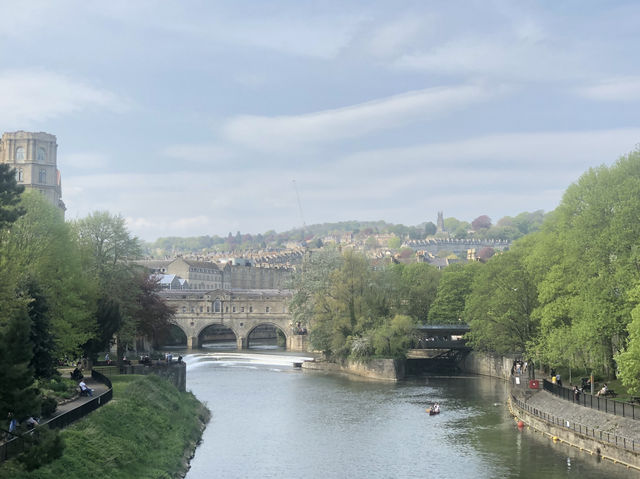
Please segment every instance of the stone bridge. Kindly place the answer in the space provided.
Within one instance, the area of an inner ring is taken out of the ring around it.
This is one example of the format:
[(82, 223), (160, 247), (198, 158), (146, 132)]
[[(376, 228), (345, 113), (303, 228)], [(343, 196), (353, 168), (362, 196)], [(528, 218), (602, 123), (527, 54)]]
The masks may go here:
[(217, 325), (230, 329), (235, 336), (238, 349), (245, 349), (249, 346), (248, 342), (249, 336), (259, 325), (270, 325), (281, 331), (286, 339), (286, 349), (293, 351), (305, 351), (307, 346), (307, 335), (299, 333), (289, 312), (288, 305), (293, 293), (291, 290), (245, 289), (217, 289), (215, 290), (163, 290), (159, 294), (166, 299), (169, 305), (175, 307), (176, 313), (172, 322), (184, 332), (187, 338), (187, 348), (192, 349), (200, 347), (202, 342), (202, 332), (210, 326)]

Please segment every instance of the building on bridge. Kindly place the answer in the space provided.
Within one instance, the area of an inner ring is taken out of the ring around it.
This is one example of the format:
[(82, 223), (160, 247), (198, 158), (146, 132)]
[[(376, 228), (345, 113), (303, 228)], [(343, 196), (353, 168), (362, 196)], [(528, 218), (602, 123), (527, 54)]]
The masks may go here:
[(293, 294), (292, 290), (262, 289), (215, 289), (206, 291), (184, 290), (163, 290), (159, 293), (176, 312), (172, 322), (186, 334), (188, 349), (200, 347), (208, 329), (225, 330), (235, 338), (238, 350), (249, 348), (253, 333), (260, 330), (265, 324), (274, 327), (284, 335), (287, 349), (295, 351), (305, 351), (307, 344), (307, 336), (299, 331), (294, 325), (288, 307)]
[(216, 263), (212, 261), (204, 261), (187, 258), (180, 257), (170, 260), (141, 260), (136, 263), (147, 268), (151, 274), (174, 275), (186, 281), (185, 289), (203, 290), (224, 289), (283, 289), (287, 287), (291, 277), (291, 269), (274, 267), (266, 268), (253, 266), (250, 262), (238, 264), (224, 263)]

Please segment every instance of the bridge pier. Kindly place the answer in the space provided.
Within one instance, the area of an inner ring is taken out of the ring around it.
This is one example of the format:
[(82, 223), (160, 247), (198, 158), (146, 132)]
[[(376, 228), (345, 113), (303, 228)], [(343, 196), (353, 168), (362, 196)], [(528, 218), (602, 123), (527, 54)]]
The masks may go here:
[(287, 339), (286, 349), (290, 351), (307, 351), (307, 345), (308, 339), (306, 334), (302, 335), (290, 334)]
[(247, 339), (246, 337), (238, 336), (237, 339), (237, 348), (238, 350), (242, 350), (247, 349)]
[(189, 336), (187, 338), (187, 348), (188, 350), (197, 349), (199, 346), (198, 336), (193, 337)]

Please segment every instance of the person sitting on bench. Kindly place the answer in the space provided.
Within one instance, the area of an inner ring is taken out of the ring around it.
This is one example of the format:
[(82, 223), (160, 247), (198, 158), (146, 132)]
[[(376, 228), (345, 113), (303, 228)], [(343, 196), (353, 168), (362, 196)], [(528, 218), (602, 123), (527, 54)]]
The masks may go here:
[(79, 384), (80, 390), (80, 395), (83, 396), (92, 396), (93, 390), (87, 386), (83, 379)]
[(596, 394), (596, 396), (602, 396), (606, 395), (608, 391), (608, 388), (605, 382), (602, 387)]

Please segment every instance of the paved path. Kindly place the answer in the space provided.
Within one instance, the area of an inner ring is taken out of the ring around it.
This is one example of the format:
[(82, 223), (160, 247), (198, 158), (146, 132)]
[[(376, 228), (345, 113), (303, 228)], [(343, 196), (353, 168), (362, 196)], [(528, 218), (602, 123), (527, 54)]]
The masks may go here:
[[(108, 387), (101, 383), (96, 381), (90, 377), (86, 377), (85, 382), (93, 391), (93, 396), (82, 396), (78, 395), (65, 403), (58, 406), (54, 414), (50, 417), (40, 421), (40, 426), (48, 423), (55, 418), (88, 402), (97, 396), (107, 391)], [(7, 442), (4, 434), (0, 434), (0, 444)]]
[(547, 391), (541, 390), (534, 393), (526, 402), (528, 404), (550, 414), (571, 422), (579, 423), (585, 426), (620, 436), (630, 439), (640, 440), (640, 420), (622, 417), (585, 407), (563, 399), (553, 395)]
[(87, 386), (93, 389), (93, 397), (85, 396), (77, 396), (72, 400), (58, 406), (55, 413), (50, 417), (40, 422), (40, 424), (45, 424), (57, 417), (91, 400), (96, 396), (108, 391), (108, 386), (96, 381), (90, 377), (85, 377), (84, 379)]

